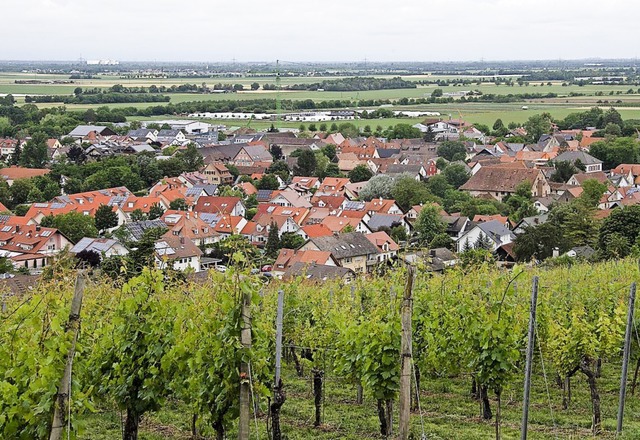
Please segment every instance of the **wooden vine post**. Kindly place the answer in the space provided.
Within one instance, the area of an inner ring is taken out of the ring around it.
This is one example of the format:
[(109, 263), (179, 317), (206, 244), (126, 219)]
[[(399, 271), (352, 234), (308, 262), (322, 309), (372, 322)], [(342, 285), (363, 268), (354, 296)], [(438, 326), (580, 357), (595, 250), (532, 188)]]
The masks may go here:
[(246, 358), (248, 356), (252, 346), (251, 329), (251, 312), (250, 308), (251, 300), (251, 294), (248, 292), (244, 292), (242, 300), (241, 319), (242, 319), (241, 338), (241, 342), (244, 348), (244, 357), (241, 362), (240, 367), (240, 404), (239, 417), (238, 440), (249, 440), (250, 412), (250, 387), (249, 364)]
[(80, 315), (84, 291), (86, 282), (85, 273), (81, 270), (77, 276), (75, 286), (74, 295), (72, 300), (69, 318), (65, 328), (66, 335), (71, 335), (72, 342), (66, 357), (66, 363), (63, 375), (59, 385), (54, 406), (54, 412), (52, 425), (49, 440), (60, 440), (62, 436), (63, 431), (70, 421), (68, 417), (70, 410), (70, 398), (72, 371), (73, 361), (80, 323)]
[(276, 323), (276, 354), (275, 358), (276, 362), (275, 377), (273, 392), (273, 401), (270, 406), (272, 430), (272, 440), (282, 440), (280, 425), (280, 410), (286, 399), (283, 387), (281, 376), (282, 339), (284, 298), (284, 291), (278, 290), (278, 303)]
[(404, 293), (401, 314), (402, 331), (401, 350), (401, 364), (399, 410), (399, 440), (405, 440), (409, 439), (410, 425), (411, 389), (412, 349), (412, 307), (413, 301), (412, 294), (415, 275), (415, 270), (413, 266), (408, 266), (407, 277), (407, 281)]
[(616, 434), (619, 435), (622, 433), (626, 390), (627, 374), (631, 345), (631, 339), (633, 327), (634, 312), (636, 291), (636, 283), (634, 282), (631, 286), (630, 290), (628, 310), (626, 327), (624, 345), (622, 370), (617, 419), (617, 427)]

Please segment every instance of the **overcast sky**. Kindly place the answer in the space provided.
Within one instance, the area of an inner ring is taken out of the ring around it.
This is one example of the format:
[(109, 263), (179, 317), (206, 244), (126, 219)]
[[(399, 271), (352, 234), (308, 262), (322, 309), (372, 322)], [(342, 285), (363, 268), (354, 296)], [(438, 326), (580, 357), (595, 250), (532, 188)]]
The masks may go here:
[(340, 0), (234, 0), (0, 0), (2, 23), (0, 27), (0, 60), (76, 60), (81, 56), (86, 59), (115, 59), (123, 61), (273, 61), (277, 59), (290, 61), (435, 61), (609, 58), (634, 58), (640, 55), (640, 1), (634, 0)]

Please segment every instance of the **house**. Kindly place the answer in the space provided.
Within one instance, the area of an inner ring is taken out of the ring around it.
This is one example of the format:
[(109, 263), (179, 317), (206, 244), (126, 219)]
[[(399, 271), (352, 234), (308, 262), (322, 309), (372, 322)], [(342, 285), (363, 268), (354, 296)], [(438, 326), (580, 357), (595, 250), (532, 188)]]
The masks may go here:
[(212, 184), (220, 185), (224, 184), (229, 185), (233, 183), (234, 178), (228, 169), (223, 163), (218, 161), (210, 162), (202, 171), (202, 175), (203, 173), (206, 177), (208, 182)]
[(525, 232), (526, 227), (534, 227), (547, 222), (549, 215), (545, 213), (534, 216), (524, 218), (517, 223), (513, 229), (514, 234), (519, 235)]
[(571, 186), (581, 186), (587, 180), (593, 179), (601, 183), (610, 184), (605, 173), (601, 171), (597, 172), (585, 173), (580, 173), (572, 175), (570, 179), (566, 183)]
[(289, 280), (301, 277), (311, 282), (322, 283), (331, 280), (339, 279), (345, 284), (349, 284), (354, 281), (355, 277), (354, 271), (348, 268), (328, 265), (322, 265), (315, 263), (307, 263), (297, 262), (288, 268), (284, 273), (282, 277), (285, 280)]
[(103, 259), (115, 256), (123, 256), (128, 254), (129, 250), (121, 243), (117, 239), (103, 238), (90, 238), (86, 237), (83, 238), (71, 248), (69, 252), (73, 254), (77, 254), (84, 251), (92, 251), (100, 254)]
[(414, 180), (418, 181), (426, 179), (428, 177), (428, 173), (424, 166), (420, 164), (411, 165), (409, 164), (391, 164), (386, 167), (385, 174), (392, 176), (400, 176), (404, 174), (409, 174)]
[(268, 166), (273, 162), (272, 154), (262, 146), (242, 146), (236, 155), (230, 163), (236, 166), (241, 167)]
[(316, 192), (316, 195), (344, 195), (345, 190), (345, 186), (350, 183), (348, 178), (327, 177), (321, 182), (320, 186)]
[(574, 258), (588, 259), (594, 256), (595, 252), (596, 253), (594, 249), (587, 245), (583, 246), (575, 247), (566, 252), (564, 255)]
[(445, 232), (454, 240), (458, 240), (461, 236), (467, 232), (468, 227), (472, 224), (469, 218), (465, 216), (457, 216), (441, 215), (441, 219), (445, 222), (447, 227)]
[(169, 210), (164, 213), (160, 219), (166, 224), (169, 229), (164, 236), (170, 235), (180, 237), (185, 237), (193, 242), (193, 244), (201, 248), (209, 248), (220, 239), (220, 234), (215, 231), (208, 223), (199, 218), (197, 212), (189, 212)]
[[(295, 191), (290, 189), (286, 189), (282, 191), (273, 191), (270, 195), (269, 203), (278, 205), (286, 207), (307, 208), (311, 208), (313, 206), (306, 197), (300, 195)], [(258, 194), (258, 199), (260, 202), (260, 198)]]
[(615, 168), (611, 171), (612, 175), (624, 176), (625, 180), (630, 184), (625, 186), (640, 186), (640, 164), (620, 164)]
[(485, 246), (490, 250), (494, 251), (499, 247), (505, 244), (515, 241), (515, 236), (512, 231), (506, 228), (500, 221), (494, 220), (478, 224), (472, 228), (458, 239), (456, 243), (457, 248), (457, 252), (462, 252), (467, 249), (480, 247), (480, 245)]
[(402, 214), (389, 214), (373, 213), (369, 219), (366, 223), (371, 231), (378, 231), (386, 229), (391, 229), (397, 226), (401, 226), (405, 231), (407, 235), (410, 235), (412, 227), (411, 227), (410, 223), (407, 222)]
[(213, 213), (213, 214), (237, 216), (245, 217), (246, 212), (246, 208), (242, 201), (239, 197), (202, 196), (198, 198), (197, 202), (193, 209), (196, 212)]
[(6, 181), (9, 186), (11, 186), (15, 180), (24, 179), (29, 179), (38, 176), (42, 176), (46, 175), (50, 173), (50, 169), (28, 168), (16, 166), (11, 166), (0, 169), (0, 176)]
[(156, 142), (173, 145), (184, 145), (188, 140), (183, 131), (176, 129), (162, 129), (157, 132), (156, 138)]
[(206, 221), (211, 220), (210, 224), (211, 224), (216, 232), (220, 234), (220, 239), (222, 240), (232, 235), (240, 235), (247, 223), (247, 221), (244, 217), (228, 215), (224, 215), (220, 216), (216, 215), (210, 219), (206, 219), (204, 215), (201, 215), (201, 218)]
[(362, 234), (358, 232), (351, 232), (335, 236), (336, 235), (311, 238), (299, 249), (304, 250), (314, 250), (330, 252), (333, 258), (337, 261), (340, 266), (348, 268), (352, 270), (356, 273), (366, 273), (369, 267), (377, 264), (379, 251), (377, 247), (373, 244)]
[(378, 258), (378, 262), (390, 261), (396, 258), (399, 248), (398, 244), (384, 231), (381, 231), (368, 234), (365, 236), (368, 240), (378, 248), (379, 253)]
[(282, 278), (287, 269), (296, 263), (311, 264), (313, 263), (321, 265), (338, 266), (337, 262), (333, 258), (330, 252), (317, 251), (313, 250), (301, 251), (283, 248), (279, 251), (279, 255), (273, 265), (272, 273), (277, 278)]
[(365, 221), (361, 218), (353, 218), (342, 216), (341, 217), (329, 215), (322, 220), (320, 224), (334, 234), (344, 233), (346, 231), (356, 231), (363, 234), (367, 234), (371, 233), (371, 229), (367, 225)]
[(187, 270), (192, 270), (197, 273), (201, 270), (200, 259), (202, 255), (202, 251), (190, 240), (184, 237), (165, 235), (155, 243), (155, 261), (157, 266), (162, 269), (167, 268), (171, 268), (182, 271)]
[(551, 191), (549, 184), (542, 171), (538, 169), (516, 168), (491, 167), (487, 166), (479, 169), (465, 184), (460, 187), (460, 190), (467, 191), (475, 197), (489, 196), (501, 202), (505, 196), (515, 193), (518, 185), (527, 181), (530, 186), (533, 197), (546, 197)]
[[(240, 233), (251, 241), (254, 244), (261, 247), (267, 242), (270, 229), (274, 224), (277, 229), (279, 238), (285, 233), (299, 233), (301, 228), (291, 217), (283, 215), (276, 215), (269, 213), (265, 213), (260, 215), (256, 215), (251, 221), (247, 222)], [(305, 235), (300, 232), (301, 237)]]
[(567, 151), (557, 156), (553, 159), (557, 162), (563, 161), (567, 161), (575, 165), (577, 163), (583, 165), (586, 173), (593, 173), (602, 171), (602, 166), (603, 162), (596, 158), (583, 151)]
[(17, 139), (7, 138), (0, 138), (0, 155), (5, 158), (10, 158), (11, 156), (15, 152), (15, 148), (18, 146), (19, 142)]
[(145, 220), (134, 222), (127, 223), (123, 225), (124, 230), (126, 234), (128, 240), (135, 242), (139, 241), (143, 237), (145, 232), (149, 229), (156, 228), (167, 229), (167, 225), (162, 220), (158, 219), (152, 220)]
[(71, 241), (55, 228), (45, 228), (38, 225), (20, 224), (11, 224), (7, 223), (0, 228), (0, 257), (5, 257), (10, 260), (16, 269), (23, 267), (28, 269), (33, 273), (41, 272), (42, 268), (49, 264), (53, 256), (65, 249), (71, 247)]
[(128, 137), (135, 141), (156, 142), (158, 134), (158, 130), (154, 129), (141, 128), (136, 130), (130, 130), (127, 134)]
[(104, 126), (84, 125), (79, 125), (70, 132), (67, 136), (77, 139), (81, 139), (89, 137), (106, 136), (113, 136), (117, 134), (108, 127)]

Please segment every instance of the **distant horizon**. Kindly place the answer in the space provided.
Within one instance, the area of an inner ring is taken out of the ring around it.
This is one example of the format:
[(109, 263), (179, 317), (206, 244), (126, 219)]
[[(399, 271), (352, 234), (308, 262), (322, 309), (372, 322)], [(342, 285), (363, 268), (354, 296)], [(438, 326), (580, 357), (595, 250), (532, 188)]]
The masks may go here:
[(504, 63), (515, 62), (520, 63), (524, 62), (553, 63), (593, 61), (610, 62), (640, 61), (640, 57), (627, 57), (607, 58), (595, 56), (576, 58), (515, 58), (477, 59), (419, 60), (381, 60), (363, 59), (341, 60), (294, 60), (296, 61), (278, 59), (250, 60), (188, 60), (170, 59), (164, 60), (124, 59), (105, 57), (97, 57), (70, 59), (0, 59), (0, 63), (63, 63), (72, 64), (96, 60), (110, 60), (122, 63), (172, 64), (275, 64), (277, 60), (284, 66), (295, 64), (395, 64), (447, 64), (462, 63), (466, 64), (479, 63)]

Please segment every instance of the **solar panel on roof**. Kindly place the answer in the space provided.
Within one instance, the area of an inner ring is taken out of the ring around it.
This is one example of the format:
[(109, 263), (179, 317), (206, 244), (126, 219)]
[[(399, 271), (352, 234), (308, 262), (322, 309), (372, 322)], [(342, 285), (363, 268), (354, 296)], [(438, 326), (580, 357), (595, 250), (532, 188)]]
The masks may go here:
[[(66, 203), (54, 202), (56, 203), (52, 203), (50, 207), (52, 208), (50, 209), (61, 209), (65, 207), (66, 205)], [(46, 204), (45, 205), (46, 207)]]
[(1, 232), (8, 232), (12, 230), (12, 227), (10, 226), (6, 226), (1, 229)]
[(47, 237), (51, 235), (52, 231), (48, 230), (44, 230), (46, 231), (42, 231), (41, 235), (44, 237)]
[(37, 208), (44, 208), (48, 207), (48, 203), (34, 203), (33, 206)]

